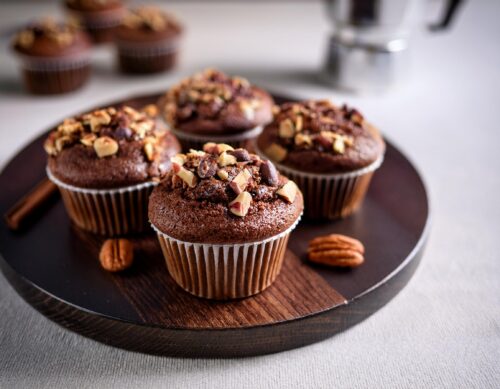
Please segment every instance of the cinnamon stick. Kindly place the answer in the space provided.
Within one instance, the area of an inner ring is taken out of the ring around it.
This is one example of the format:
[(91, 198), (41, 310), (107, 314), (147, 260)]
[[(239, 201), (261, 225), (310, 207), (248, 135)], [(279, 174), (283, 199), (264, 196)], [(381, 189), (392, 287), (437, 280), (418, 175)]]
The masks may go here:
[(9, 228), (13, 230), (19, 230), (24, 224), (27, 219), (38, 210), (40, 209), (43, 204), (53, 196), (57, 191), (57, 186), (47, 178), (45, 178), (33, 188), (30, 192), (25, 195), (10, 208), (4, 217)]

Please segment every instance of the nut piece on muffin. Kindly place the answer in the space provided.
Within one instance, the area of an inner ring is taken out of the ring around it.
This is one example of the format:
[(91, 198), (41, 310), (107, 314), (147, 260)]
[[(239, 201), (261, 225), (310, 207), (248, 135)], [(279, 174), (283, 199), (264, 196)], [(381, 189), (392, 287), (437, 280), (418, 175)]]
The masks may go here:
[(125, 13), (125, 8), (121, 0), (64, 0), (64, 5), (73, 23), (79, 25), (87, 31), (95, 43), (101, 43), (113, 41), (116, 27), (118, 26)]
[(298, 183), (304, 193), (306, 205), (306, 215), (315, 218), (332, 219), (349, 215), (360, 206), (373, 173), (381, 165), (385, 148), (385, 144), (378, 130), (366, 121), (358, 110), (345, 106), (338, 107), (327, 101), (321, 100), (292, 103), (286, 103), (279, 107), (274, 107), (274, 119), (264, 130), (257, 140), (257, 147), (259, 152), (277, 163), (280, 170)]
[(58, 22), (50, 18), (46, 18), (39, 21), (34, 22), (19, 32), (15, 37), (12, 43), (13, 50), (20, 61), (26, 87), (31, 93), (40, 94), (53, 94), (69, 92), (79, 88), (87, 82), (90, 72), (90, 62), (91, 46), (89, 38), (85, 33), (74, 27), (65, 23)]
[[(234, 149), (226, 144), (207, 143), (201, 151), (192, 150), (185, 154), (178, 154), (172, 158), (172, 169), (165, 179), (154, 189), (150, 197), (149, 218), (158, 235), (170, 272), (179, 285), (189, 292), (202, 297), (221, 299), (243, 297), (260, 292), (273, 282), (280, 270), (290, 232), (297, 224), (303, 209), (302, 195), (296, 185), (278, 172), (271, 162), (260, 158), (244, 149)], [(184, 264), (195, 260), (196, 266), (187, 268)], [(260, 279), (259, 283), (252, 283), (252, 279)]]
[(180, 141), (184, 149), (195, 148), (201, 148), (204, 143), (211, 141), (226, 143), (236, 147), (244, 147), (247, 141), (254, 138), (260, 133), (262, 126), (268, 123), (272, 118), (273, 99), (267, 92), (250, 84), (248, 80), (240, 77), (231, 77), (217, 70), (207, 69), (173, 86), (160, 101), (159, 106), (165, 120)]
[(47, 170), (49, 177), (59, 188), (71, 219), (82, 228), (105, 235), (114, 235), (131, 232), (141, 231), (147, 221), (146, 213), (148, 196), (153, 187), (167, 172), (171, 166), (170, 158), (181, 149), (174, 136), (146, 114), (127, 106), (119, 108), (105, 108), (67, 119), (50, 133), (43, 146), (49, 156)]
[(177, 57), (180, 38), (182, 34), (182, 27), (178, 21), (172, 16), (155, 7), (147, 6), (143, 6), (128, 11), (121, 23), (116, 32), (116, 40), (119, 64), (122, 71), (128, 73), (152, 73), (165, 71), (170, 69), (175, 65)]

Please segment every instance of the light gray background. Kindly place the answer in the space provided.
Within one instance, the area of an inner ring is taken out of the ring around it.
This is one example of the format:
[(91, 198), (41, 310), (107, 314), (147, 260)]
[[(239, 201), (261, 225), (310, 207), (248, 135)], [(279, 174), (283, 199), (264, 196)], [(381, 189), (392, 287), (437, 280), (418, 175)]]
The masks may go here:
[[(133, 93), (162, 89), (181, 77), (209, 65), (244, 76), (271, 89), (306, 97), (330, 98), (356, 105), (416, 162), (430, 187), (434, 218), (430, 241), (421, 266), (407, 287), (388, 305), (363, 323), (333, 338), (311, 346), (270, 356), (233, 360), (189, 360), (155, 357), (127, 352), (105, 346), (62, 329), (39, 314), (24, 302), (0, 274), (0, 387), (77, 388), (92, 387), (216, 387), (220, 388), (323, 387), (408, 387), (491, 388), (500, 386), (500, 176), (500, 75), (500, 2), (494, 0), (468, 1), (453, 32), (432, 36), (420, 29), (413, 43), (413, 79), (398, 90), (384, 96), (354, 96), (335, 92), (316, 83), (313, 77), (320, 64), (329, 25), (320, 2), (264, 3), (173, 3), (168, 6), (187, 24), (189, 32), (185, 40), (181, 66), (173, 74), (139, 78), (127, 78), (114, 73), (111, 56), (105, 49), (96, 53), (97, 68), (89, 85), (77, 93), (60, 97), (43, 98), (29, 97), (21, 91), (15, 64), (4, 50), (0, 58), (0, 119), (0, 161), (2, 165), (23, 145), (42, 129), (77, 111)], [(0, 4), (0, 23), (3, 28), (41, 13), (54, 13), (58, 6), (35, 4)]]

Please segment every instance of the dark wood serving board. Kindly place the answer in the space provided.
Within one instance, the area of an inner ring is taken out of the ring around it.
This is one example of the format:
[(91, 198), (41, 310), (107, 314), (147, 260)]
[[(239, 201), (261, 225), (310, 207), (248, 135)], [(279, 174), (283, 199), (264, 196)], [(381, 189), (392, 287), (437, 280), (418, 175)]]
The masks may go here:
[[(0, 265), (7, 278), (22, 297), (44, 315), (71, 330), (104, 343), (131, 350), (164, 355), (198, 357), (228, 357), (256, 355), (276, 352), (306, 345), (329, 337), (363, 320), (385, 304), (406, 285), (420, 261), (427, 236), (429, 220), (429, 209), (426, 189), (417, 171), (401, 152), (388, 142), (384, 164), (375, 174), (365, 202), (358, 213), (346, 219), (328, 223), (302, 222), (292, 234), (283, 268), (276, 282), (260, 295), (237, 301), (219, 302), (196, 298), (180, 289), (168, 274), (156, 237), (151, 233), (133, 239), (137, 250), (133, 267), (122, 274), (111, 274), (101, 268), (97, 258), (102, 239), (79, 230), (70, 224), (60, 199), (55, 200), (28, 229), (18, 232), (11, 232), (4, 223), (0, 223)], [(42, 147), (45, 132), (12, 159), (0, 176), (0, 210), (2, 214), (45, 176), (46, 157)], [(354, 270), (343, 270), (311, 265), (305, 259), (308, 240), (316, 236), (334, 232), (359, 238), (366, 246), (365, 264)], [(156, 100), (157, 95), (151, 95), (120, 101), (139, 107)]]

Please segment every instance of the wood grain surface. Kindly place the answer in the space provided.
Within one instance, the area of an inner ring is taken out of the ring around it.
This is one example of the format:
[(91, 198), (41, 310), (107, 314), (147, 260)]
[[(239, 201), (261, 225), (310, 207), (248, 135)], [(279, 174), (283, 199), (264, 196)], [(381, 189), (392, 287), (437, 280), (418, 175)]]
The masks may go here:
[[(0, 226), (0, 264), (5, 275), (22, 297), (43, 314), (67, 328), (102, 342), (131, 350), (164, 355), (233, 357), (263, 354), (289, 349), (318, 341), (345, 329), (366, 318), (390, 300), (407, 283), (417, 266), (422, 254), (428, 230), (429, 210), (425, 187), (418, 173), (407, 159), (389, 141), (384, 164), (375, 175), (366, 200), (358, 213), (346, 219), (328, 223), (302, 221), (291, 236), (283, 268), (275, 283), (261, 294), (246, 299), (224, 302), (205, 300), (194, 297), (179, 288), (168, 273), (155, 236), (151, 232), (133, 238), (136, 249), (134, 266), (121, 274), (111, 274), (99, 267), (98, 254), (102, 239), (71, 226), (60, 200), (45, 207), (36, 221), (22, 231), (12, 232), (3, 222)], [(0, 212), (4, 213), (45, 176), (45, 158), (42, 144), (45, 135), (41, 135), (17, 155), (6, 167), (0, 176)], [(310, 238), (329, 233), (341, 233), (360, 239), (366, 247), (365, 264), (355, 270), (335, 269), (309, 264), (306, 260), (307, 243)], [(126, 100), (136, 107), (155, 101), (157, 94)]]

